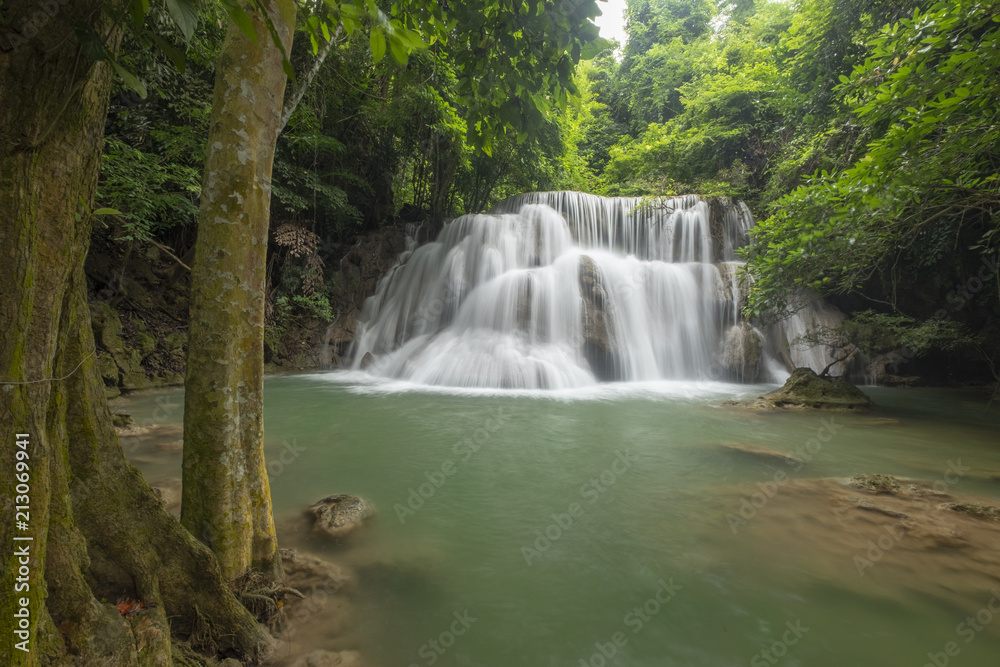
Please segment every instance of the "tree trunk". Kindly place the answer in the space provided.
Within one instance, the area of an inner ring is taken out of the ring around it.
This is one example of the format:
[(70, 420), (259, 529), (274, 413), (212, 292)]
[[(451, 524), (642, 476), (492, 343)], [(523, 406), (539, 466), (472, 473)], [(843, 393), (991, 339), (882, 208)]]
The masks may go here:
[[(281, 53), (270, 37), (262, 16), (250, 12), (259, 38), (256, 44), (231, 24), (218, 63), (203, 183), (195, 261), (192, 272), (191, 307), (185, 399), (182, 523), (215, 552), (225, 576), (232, 581), (254, 570), (274, 579), (281, 575), (263, 448), (263, 340), (266, 258), (272, 166), (285, 85)], [(295, 17), (294, 0), (269, 0), (266, 4), (287, 53), (290, 49)]]
[[(171, 665), (171, 632), (213, 652), (257, 659), (268, 645), (268, 637), (227, 586), (214, 556), (174, 520), (125, 456), (115, 435), (95, 359), (83, 264), (89, 245), (93, 199), (100, 165), (103, 130), (110, 86), (110, 66), (86, 59), (73, 33), (73, 22), (86, 18), (106, 39), (107, 50), (115, 52), (121, 36), (107, 16), (120, 16), (125, 1), (61, 0), (50, 17), (51, 1), (7, 3), (1, 11), (4, 26), (33, 26), (30, 39), (0, 40), (0, 426), (3, 430), (0, 463), (0, 665)], [(122, 618), (114, 603), (123, 596), (157, 604), (133, 619)], [(26, 434), (23, 451), (16, 443), (14, 434)]]

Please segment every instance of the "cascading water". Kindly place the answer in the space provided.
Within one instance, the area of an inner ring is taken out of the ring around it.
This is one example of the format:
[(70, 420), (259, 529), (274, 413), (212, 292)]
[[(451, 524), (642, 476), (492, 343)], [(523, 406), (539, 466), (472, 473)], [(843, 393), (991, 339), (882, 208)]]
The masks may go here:
[[(666, 199), (606, 198), (572, 191), (523, 194), (504, 201), (493, 213), (463, 216), (448, 223), (437, 239), (410, 252), (380, 282), (376, 295), (366, 303), (352, 351), (354, 366), (382, 376), (442, 386), (549, 389), (579, 387), (602, 381), (645, 381), (667, 379), (711, 379), (748, 382), (778, 380), (787, 374), (787, 362), (825, 366), (825, 351), (787, 350), (788, 333), (801, 334), (809, 317), (836, 317), (823, 310), (809, 309), (769, 337), (743, 321), (739, 313), (744, 297), (737, 275), (737, 249), (747, 242), (753, 216), (742, 202), (686, 196)], [(791, 356), (782, 363), (779, 349)]]

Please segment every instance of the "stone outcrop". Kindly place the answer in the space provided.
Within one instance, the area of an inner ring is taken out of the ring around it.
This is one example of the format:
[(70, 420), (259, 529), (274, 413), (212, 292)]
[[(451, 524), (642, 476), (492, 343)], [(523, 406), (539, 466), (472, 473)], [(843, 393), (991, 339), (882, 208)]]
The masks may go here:
[(357, 496), (342, 494), (327, 497), (317, 502), (308, 508), (308, 513), (314, 517), (314, 531), (327, 536), (338, 539), (346, 536), (353, 532), (375, 513), (371, 504)]
[(761, 407), (804, 408), (835, 410), (849, 410), (862, 411), (870, 409), (873, 404), (870, 398), (857, 387), (840, 378), (821, 378), (812, 369), (799, 367), (795, 370), (781, 388), (758, 398), (755, 404)]
[(620, 364), (611, 344), (613, 333), (605, 308), (607, 297), (602, 274), (593, 259), (586, 255), (581, 255), (579, 266), (579, 283), (582, 300), (581, 314), (583, 334), (583, 352), (596, 378), (601, 381), (612, 381), (621, 379)]
[(742, 323), (731, 328), (724, 341), (723, 356), (723, 367), (728, 379), (746, 383), (755, 383), (760, 377), (763, 352), (763, 338), (757, 330), (746, 323)]

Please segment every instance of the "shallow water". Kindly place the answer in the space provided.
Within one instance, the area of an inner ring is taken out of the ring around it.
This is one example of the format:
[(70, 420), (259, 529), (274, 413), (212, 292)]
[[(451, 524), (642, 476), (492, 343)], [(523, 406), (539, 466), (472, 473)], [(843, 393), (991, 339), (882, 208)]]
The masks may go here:
[[(399, 383), (373, 383), (366, 375), (337, 372), (268, 378), (265, 385), (265, 425), (272, 494), (281, 543), (312, 549), (358, 573), (359, 587), (349, 641), (372, 665), (571, 666), (771, 665), (870, 666), (935, 664), (981, 667), (1000, 665), (1000, 613), (975, 630), (959, 624), (991, 602), (1000, 611), (1000, 571), (964, 546), (926, 546), (917, 535), (894, 543), (860, 575), (854, 555), (864, 558), (873, 534), (833, 516), (829, 487), (811, 486), (809, 480), (872, 472), (935, 482), (950, 494), (1000, 501), (1000, 410), (985, 415), (983, 394), (953, 390), (868, 388), (879, 409), (865, 415), (800, 412), (759, 413), (725, 406), (723, 401), (756, 395), (768, 388), (709, 383), (614, 384), (570, 392), (427, 391)], [(372, 500), (381, 514), (347, 546), (324, 546), (308, 538), (300, 516), (306, 506), (331, 493), (354, 493)], [(180, 452), (164, 445), (180, 436), (168, 435), (122, 441), (149, 481), (180, 476)], [(120, 398), (114, 406), (142, 423), (180, 424), (182, 396), (178, 389)], [(769, 489), (772, 493), (744, 524), (731, 525), (744, 500)], [(799, 457), (802, 463), (741, 451), (725, 444), (749, 445)], [(987, 544), (978, 546), (1000, 552), (1000, 530), (980, 522)], [(780, 472), (790, 480), (767, 488)]]

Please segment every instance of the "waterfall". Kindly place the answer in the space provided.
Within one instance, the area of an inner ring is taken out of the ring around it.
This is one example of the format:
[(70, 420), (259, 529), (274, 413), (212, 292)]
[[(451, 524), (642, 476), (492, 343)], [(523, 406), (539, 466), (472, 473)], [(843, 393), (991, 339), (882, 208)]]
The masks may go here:
[(354, 367), (382, 376), (441, 386), (549, 389), (578, 387), (606, 381), (641, 381), (681, 379), (752, 382), (779, 381), (788, 373), (788, 362), (825, 365), (826, 352), (788, 349), (788, 342), (803, 332), (813, 308), (766, 334), (744, 322), (740, 314), (746, 298), (739, 280), (736, 250), (746, 243), (754, 219), (743, 202), (691, 196), (658, 199), (610, 198), (573, 192), (526, 193), (506, 200), (489, 214), (466, 215), (448, 222), (436, 240), (404, 254), (364, 306), (352, 350)]

